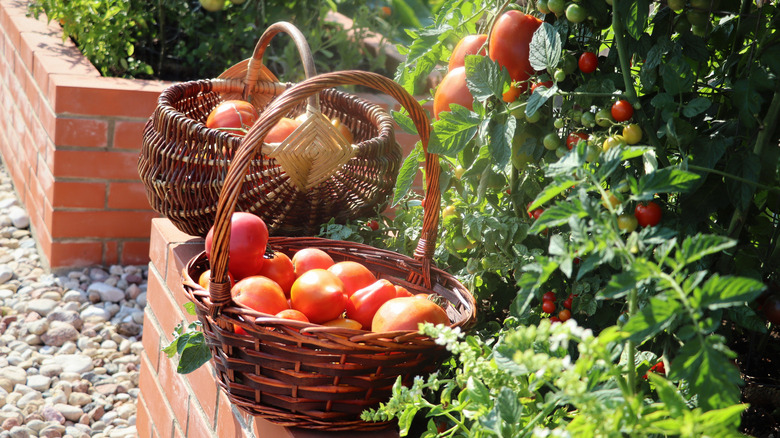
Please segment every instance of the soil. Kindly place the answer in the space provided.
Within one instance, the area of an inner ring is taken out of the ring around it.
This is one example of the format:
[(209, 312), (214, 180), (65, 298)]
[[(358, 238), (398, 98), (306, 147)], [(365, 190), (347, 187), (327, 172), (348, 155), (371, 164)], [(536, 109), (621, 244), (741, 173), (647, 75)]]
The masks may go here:
[(742, 391), (742, 402), (750, 404), (749, 408), (743, 413), (740, 431), (747, 435), (758, 438), (775, 438), (780, 437), (780, 328), (774, 325), (768, 333), (746, 332), (735, 334), (731, 347), (738, 355), (737, 364), (740, 368), (745, 385)]

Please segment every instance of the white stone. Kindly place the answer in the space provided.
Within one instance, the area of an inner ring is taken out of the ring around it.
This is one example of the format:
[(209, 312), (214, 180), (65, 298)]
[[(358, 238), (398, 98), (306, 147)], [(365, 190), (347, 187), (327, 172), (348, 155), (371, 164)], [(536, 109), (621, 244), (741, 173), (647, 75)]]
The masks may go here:
[(44, 298), (40, 298), (38, 299), (34, 299), (28, 302), (28, 306), (27, 307), (28, 311), (35, 312), (44, 317), (48, 314), (55, 309), (58, 303), (52, 299)]
[(40, 375), (33, 375), (28, 377), (27, 382), (27, 386), (37, 391), (41, 392), (45, 391), (49, 389), (52, 381), (52, 378), (48, 376), (39, 374)]
[(19, 367), (13, 366), (8, 366), (0, 369), (0, 378), (5, 378), (9, 380), (12, 385), (21, 384), (25, 384), (27, 380), (27, 374), (25, 370)]
[(97, 282), (91, 284), (88, 288), (87, 293), (96, 292), (99, 294), (101, 301), (106, 302), (110, 302), (114, 303), (119, 302), (125, 299), (125, 291), (116, 287), (101, 282)]
[(71, 406), (67, 404), (54, 404), (54, 409), (61, 413), (66, 419), (75, 422), (79, 420), (82, 414), (84, 414), (83, 410), (79, 407), (75, 406)]
[(8, 215), (10, 218), (13, 226), (20, 229), (28, 227), (30, 223), (30, 218), (26, 211), (22, 208), (17, 206), (13, 206), (9, 208)]
[(69, 354), (65, 355), (61, 355), (55, 356), (58, 363), (62, 365), (63, 373), (69, 373), (80, 374), (92, 370), (94, 366), (93, 365), (92, 358), (88, 356), (77, 354)]

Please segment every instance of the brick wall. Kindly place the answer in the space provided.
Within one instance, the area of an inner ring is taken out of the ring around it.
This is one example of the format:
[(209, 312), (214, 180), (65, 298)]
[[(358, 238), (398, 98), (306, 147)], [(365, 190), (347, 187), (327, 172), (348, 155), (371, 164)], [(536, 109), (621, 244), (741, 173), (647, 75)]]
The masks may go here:
[(141, 142), (142, 127), (155, 107), (157, 97), (166, 84), (162, 82), (104, 78), (80, 53), (70, 40), (63, 41), (58, 25), (26, 16), (27, 1), (0, 0), (0, 115), (0, 150), (5, 165), (12, 176), (17, 193), (28, 212), (43, 258), (54, 268), (102, 264), (138, 264), (148, 262), (150, 220), (158, 215), (150, 209), (143, 186), (137, 175), (136, 164)]
[(383, 438), (398, 438), (397, 429), (377, 432), (346, 432), (330, 433), (284, 428), (258, 418), (246, 416), (232, 406), (227, 397), (218, 387), (214, 375), (214, 370), (210, 363), (187, 375), (176, 374), (174, 362), (159, 351), (172, 340), (171, 334), (177, 324), (183, 320), (192, 321), (195, 317), (184, 313), (182, 306), (187, 300), (181, 285), (181, 271), (189, 260), (204, 249), (204, 240), (179, 232), (168, 219), (154, 219), (152, 223), (148, 283), (148, 304), (145, 310), (142, 363), (140, 376), (137, 427), (140, 437), (168, 438), (189, 437), (250, 438), (319, 438), (358, 438), (362, 437)]

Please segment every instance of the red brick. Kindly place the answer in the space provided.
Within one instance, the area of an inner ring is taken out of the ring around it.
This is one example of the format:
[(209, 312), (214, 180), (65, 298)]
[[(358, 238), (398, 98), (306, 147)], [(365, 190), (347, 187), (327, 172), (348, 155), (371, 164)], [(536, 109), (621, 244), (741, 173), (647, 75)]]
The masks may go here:
[(96, 150), (55, 150), (53, 172), (59, 178), (74, 178), (124, 180), (138, 180), (137, 166), (138, 154), (134, 152), (106, 151)]
[[(142, 354), (146, 356), (151, 366), (155, 373), (157, 372), (162, 349), (163, 347), (161, 340), (161, 328), (158, 321), (151, 308), (147, 306), (145, 310), (145, 314), (143, 326), (143, 333), (142, 342), (144, 349)], [(147, 293), (158, 293), (158, 291), (150, 291)]]
[(150, 221), (158, 215), (154, 212), (142, 211), (102, 211), (98, 210), (80, 211), (55, 211), (51, 228), (54, 239), (65, 238), (108, 238), (112, 237), (135, 238), (145, 238), (148, 234)]
[(170, 402), (174, 415), (174, 419), (181, 425), (183, 430), (187, 430), (185, 428), (187, 421), (191, 395), (188, 390), (181, 375), (176, 372), (176, 366), (173, 358), (161, 357), (158, 372), (158, 378), (162, 388), (162, 392)]
[(147, 210), (151, 208), (146, 195), (146, 190), (144, 184), (140, 181), (136, 182), (112, 182), (109, 184), (108, 199), (108, 209), (124, 209)]
[(56, 114), (64, 113), (97, 116), (123, 117), (136, 118), (140, 120), (148, 119), (155, 109), (159, 95), (169, 84), (159, 81), (100, 77), (94, 78), (61, 74), (51, 74), (50, 79), (50, 100)]
[(103, 254), (101, 264), (106, 266), (110, 265), (119, 264), (119, 243), (115, 240), (108, 240), (103, 243)]
[(147, 264), (149, 261), (149, 240), (147, 239), (137, 241), (132, 241), (126, 240), (121, 243), (120, 259), (118, 263), (125, 265), (136, 265)]
[[(218, 400), (217, 400), (219, 388), (214, 372), (211, 362), (184, 376), (192, 389), (192, 400), (197, 406), (197, 411), (203, 411), (204, 419), (209, 425), (213, 425), (215, 421)], [(190, 412), (190, 418), (194, 415), (192, 406)]]
[(190, 401), (189, 416), (186, 431), (186, 438), (213, 438), (213, 431), (212, 427), (213, 421), (209, 422), (202, 412), (197, 409), (195, 405), (197, 402), (196, 398), (191, 396)]
[(152, 369), (146, 357), (142, 355), (141, 369), (139, 379), (139, 385), (140, 393), (143, 397), (149, 412), (151, 421), (159, 432), (160, 431), (161, 437), (167, 438), (172, 436), (174, 417), (172, 410), (163, 391), (156, 374)]
[(106, 206), (106, 182), (58, 181), (53, 183), (52, 192), (49, 196), (55, 208), (78, 208), (101, 209)]
[(91, 147), (102, 148), (108, 146), (108, 123), (106, 120), (94, 119), (70, 118), (62, 118), (58, 117), (55, 122), (55, 130), (54, 143), (58, 146), (68, 146)]
[(143, 131), (147, 121), (120, 121), (116, 121), (114, 126), (113, 147), (123, 149), (133, 149), (139, 151), (142, 145), (143, 137)]
[(75, 242), (60, 242), (56, 241), (51, 243), (51, 251), (48, 257), (50, 266), (55, 267), (64, 267), (87, 266), (93, 264), (102, 259), (103, 247), (102, 243), (97, 241)]
[[(217, 436), (222, 437), (241, 438), (246, 437), (242, 428), (241, 421), (233, 413), (232, 406), (226, 394), (222, 391), (219, 392), (218, 416), (216, 428)], [(276, 436), (270, 435), (269, 437), (277, 438)]]
[(149, 269), (147, 288), (148, 292), (147, 297), (148, 304), (156, 317), (160, 325), (161, 342), (166, 345), (172, 340), (171, 335), (174, 331), (175, 327), (185, 319), (183, 310), (172, 298), (169, 291), (165, 289), (159, 272), (155, 269)]
[(151, 418), (143, 393), (139, 393), (137, 404), (136, 426), (138, 437), (159, 438), (159, 434), (151, 420)]

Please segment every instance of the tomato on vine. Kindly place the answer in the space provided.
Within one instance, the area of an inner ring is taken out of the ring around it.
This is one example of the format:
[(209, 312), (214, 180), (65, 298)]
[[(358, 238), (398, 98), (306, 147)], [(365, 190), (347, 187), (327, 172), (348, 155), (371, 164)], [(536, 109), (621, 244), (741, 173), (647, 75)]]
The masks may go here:
[(632, 214), (625, 213), (618, 216), (617, 219), (618, 228), (625, 233), (630, 233), (637, 229), (638, 223), (638, 219)]
[(637, 144), (641, 140), (642, 136), (642, 131), (641, 127), (637, 124), (629, 124), (624, 127), (622, 132), (622, 136), (627, 144), (632, 145)]
[(554, 302), (550, 301), (543, 301), (542, 306), (542, 311), (545, 313), (549, 314), (553, 314), (556, 310), (556, 306)]
[(566, 145), (569, 150), (573, 149), (580, 141), (588, 141), (588, 135), (584, 133), (580, 132), (576, 132), (568, 135), (566, 142)]
[(609, 110), (602, 108), (597, 111), (595, 115), (595, 122), (598, 126), (603, 127), (608, 127), (612, 125), (615, 121), (612, 116)]
[(488, 44), (489, 57), (507, 70), (512, 81), (517, 82), (520, 92), (524, 92), (529, 77), (535, 72), (529, 61), (530, 42), (534, 33), (541, 25), (541, 20), (531, 15), (527, 15), (517, 10), (509, 10), (500, 16), (493, 28)]
[(457, 67), (446, 74), (436, 89), (434, 96), (433, 113), (435, 118), (439, 120), (439, 114), (444, 111), (450, 111), (450, 104), (458, 104), (470, 110), (473, 108), (473, 97), (467, 86), (465, 67)]
[(448, 71), (465, 65), (465, 56), (470, 55), (486, 55), (486, 49), (483, 47), (487, 39), (487, 34), (478, 34), (476, 35), (468, 35), (462, 38), (456, 45), (452, 52), (448, 65)]
[(653, 226), (657, 225), (660, 221), (662, 216), (662, 211), (659, 205), (652, 201), (645, 203), (641, 203), (636, 206), (634, 214), (638, 222), (638, 225), (642, 227)]
[(581, 54), (578, 62), (578, 66), (581, 72), (588, 74), (595, 72), (597, 67), (598, 63), (597, 55), (592, 52), (585, 52)]
[(534, 220), (538, 220), (541, 215), (544, 211), (545, 210), (541, 208), (537, 208), (531, 212), (531, 216)]
[(543, 293), (542, 301), (550, 301), (555, 302), (556, 300), (556, 295), (554, 292), (550, 291)]
[(622, 99), (614, 103), (611, 108), (611, 115), (617, 122), (621, 122), (629, 120), (633, 116), (634, 110), (633, 106), (626, 100)]
[(555, 133), (548, 133), (543, 139), (543, 144), (546, 150), (556, 150), (561, 144), (561, 140), (559, 136)]
[(552, 81), (540, 81), (535, 83), (531, 86), (530, 91), (532, 94), (537, 88), (541, 87), (550, 88), (554, 85)]
[(605, 152), (615, 147), (618, 147), (625, 144), (626, 142), (623, 137), (617, 135), (613, 135), (604, 140), (602, 147)]
[(563, 305), (565, 309), (571, 310), (573, 301), (573, 296), (571, 293), (564, 302)]
[(549, 10), (557, 16), (561, 15), (565, 12), (566, 6), (566, 0), (548, 0), (547, 5)]
[(572, 3), (566, 7), (565, 12), (567, 20), (573, 23), (580, 23), (584, 21), (587, 17), (587, 10), (580, 5), (576, 3)]
[(558, 313), (558, 317), (560, 321), (564, 322), (570, 319), (571, 317), (571, 311), (567, 309), (563, 309)]

